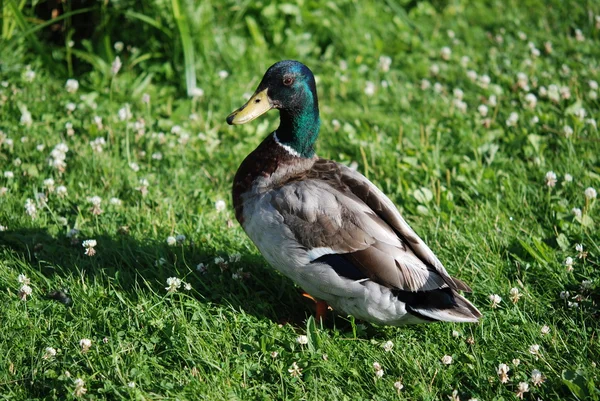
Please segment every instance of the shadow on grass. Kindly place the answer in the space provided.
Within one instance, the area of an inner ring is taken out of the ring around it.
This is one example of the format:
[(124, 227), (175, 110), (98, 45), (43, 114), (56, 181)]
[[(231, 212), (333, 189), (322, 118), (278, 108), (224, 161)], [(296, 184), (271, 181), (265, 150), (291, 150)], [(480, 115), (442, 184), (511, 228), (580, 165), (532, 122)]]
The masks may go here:
[[(185, 245), (171, 247), (153, 240), (139, 240), (125, 233), (96, 235), (96, 254), (92, 257), (85, 255), (81, 242), (82, 238), (68, 238), (64, 235), (54, 236), (42, 229), (19, 229), (3, 232), (0, 238), (0, 252), (13, 255), (38, 269), (56, 288), (42, 288), (46, 294), (62, 289), (61, 284), (70, 277), (84, 275), (88, 280), (101, 282), (119, 289), (135, 302), (142, 291), (165, 295), (166, 280), (170, 277), (177, 277), (193, 286), (191, 293), (200, 302), (212, 303), (230, 307), (260, 318), (266, 318), (279, 323), (288, 323), (305, 328), (305, 320), (312, 313), (311, 301), (304, 299), (290, 281), (270, 268), (260, 256), (244, 254), (239, 262), (230, 263), (222, 269), (213, 263), (216, 256), (221, 256), (199, 243), (194, 243), (188, 240)], [(239, 269), (249, 277), (235, 280), (233, 276)], [(196, 265), (201, 262), (208, 266), (206, 272), (197, 271)], [(73, 304), (81, 301), (74, 297)]]

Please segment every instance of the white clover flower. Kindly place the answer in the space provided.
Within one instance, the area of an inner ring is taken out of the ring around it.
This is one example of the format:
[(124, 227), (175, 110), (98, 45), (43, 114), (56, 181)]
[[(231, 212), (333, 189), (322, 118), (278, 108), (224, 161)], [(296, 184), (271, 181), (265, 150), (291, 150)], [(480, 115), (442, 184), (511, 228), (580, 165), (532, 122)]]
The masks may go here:
[(585, 39), (585, 38), (581, 30), (579, 29), (575, 29), (575, 37), (577, 41), (584, 41)]
[(574, 131), (573, 130), (570, 126), (566, 125), (563, 128), (563, 132), (565, 135), (565, 137), (570, 138), (572, 135)]
[(450, 355), (445, 355), (441, 358), (441, 362), (445, 365), (450, 365), (452, 363), (453, 359)]
[(217, 212), (221, 212), (221, 211), (225, 210), (226, 206), (226, 204), (224, 200), (217, 200), (215, 203), (215, 210), (216, 208)]
[(597, 196), (597, 192), (593, 187), (589, 187), (585, 189), (584, 194), (586, 198), (586, 199), (591, 200), (596, 198)]
[(546, 335), (550, 333), (551, 330), (549, 326), (545, 325), (541, 328), (541, 330), (540, 331), (542, 335)]
[(4, 173), (4, 177), (9, 179), (13, 179), (14, 177), (14, 173), (11, 171), (5, 171)]
[(570, 294), (568, 291), (561, 291), (559, 295), (561, 299), (565, 300), (569, 298)]
[(186, 283), (184, 284), (184, 288), (187, 292), (188, 291), (192, 290), (192, 285), (190, 283)]
[(138, 164), (134, 162), (130, 162), (132, 163), (129, 163), (129, 167), (135, 172), (139, 172), (140, 168)]
[(554, 187), (555, 186), (557, 182), (557, 178), (556, 174), (552, 171), (548, 171), (545, 176), (545, 181), (547, 186), (552, 187)]
[(439, 74), (440, 70), (439, 66), (436, 64), (432, 64), (429, 69), (430, 74), (436, 76)]
[(35, 71), (31, 70), (29, 66), (28, 66), (26, 70), (23, 74), (23, 79), (27, 82), (33, 82), (34, 78), (35, 80), (36, 75)]
[(516, 288), (511, 288), (509, 294), (510, 292), (510, 297), (513, 303), (517, 303), (521, 296), (521, 295), (518, 288), (514, 287)]
[(510, 369), (507, 364), (502, 363), (498, 365), (497, 372), (499, 379), (501, 383), (507, 383), (509, 380), (508, 373)]
[(559, 92), (560, 90), (560, 96), (564, 99), (569, 99), (571, 96), (570, 88), (566, 86), (561, 86)]
[(196, 98), (200, 98), (204, 96), (204, 90), (196, 87), (197, 88), (192, 89), (191, 94), (192, 97)]
[(463, 113), (465, 113), (467, 109), (467, 104), (463, 101), (459, 99), (454, 99), (453, 101), (453, 105), (455, 106), (457, 110)]
[(404, 387), (404, 386), (400, 380), (399, 380), (394, 383), (394, 387), (397, 391), (399, 393)]
[(468, 70), (466, 74), (469, 80), (470, 80), (474, 82), (476, 81), (478, 76), (476, 72), (473, 70)]
[(492, 294), (488, 297), (492, 304), (491, 305), (492, 308), (496, 308), (502, 300), (502, 298), (497, 294)]
[(479, 84), (483, 89), (487, 89), (491, 82), (491, 78), (488, 75), (484, 74), (479, 77)]
[(488, 112), (488, 107), (486, 105), (482, 104), (480, 105), (479, 105), (477, 109), (480, 115), (483, 117), (487, 116)]
[(382, 72), (388, 72), (390, 69), (392, 61), (391, 57), (383, 55), (379, 57), (379, 68), (380, 68)]
[(534, 94), (530, 93), (529, 93), (525, 96), (525, 100), (527, 103), (527, 107), (531, 108), (529, 109), (533, 109), (536, 107), (537, 103), (537, 98)]
[(95, 255), (97, 250), (93, 249), (97, 246), (97, 241), (94, 239), (90, 239), (82, 242), (82, 245), (85, 249), (85, 255), (90, 256), (90, 257)]
[(375, 374), (377, 378), (382, 378), (384, 375), (384, 370), (382, 369), (378, 370), (376, 370)]
[(229, 75), (228, 71), (224, 70), (220, 70), (218, 73), (219, 78), (222, 79), (226, 79)]
[(54, 192), (55, 188), (55, 186), (54, 188), (55, 183), (54, 179), (50, 178), (43, 180), (43, 185), (47, 188), (49, 192)]
[(580, 106), (573, 111), (573, 115), (581, 121), (585, 120), (586, 114), (586, 110)]
[(568, 272), (569, 272), (573, 271), (573, 267), (574, 261), (572, 257), (567, 257), (564, 262), (565, 265)]
[(590, 280), (583, 280), (581, 284), (581, 289), (584, 291), (588, 290), (592, 288), (592, 281)]
[(26, 107), (22, 107), (21, 109), (21, 113), (20, 124), (24, 126), (29, 127), (32, 125), (33, 121), (31, 113), (30, 113)]
[(526, 74), (521, 72), (517, 73), (517, 86), (520, 88), (524, 90), (529, 90), (528, 82), (528, 78)]
[(299, 367), (296, 362), (293, 362), (291, 366), (288, 370), (288, 371), (292, 377), (301, 377), (302, 375), (302, 368)]
[(118, 41), (114, 43), (113, 47), (117, 53), (120, 53), (124, 48), (124, 43), (122, 41)]
[(519, 398), (523, 399), (524, 393), (528, 392), (529, 390), (529, 386), (527, 382), (520, 382), (518, 385), (516, 394), (518, 398)]
[(168, 246), (175, 246), (177, 244), (177, 240), (175, 236), (168, 236), (166, 240)]
[(69, 93), (76, 93), (79, 88), (79, 82), (75, 79), (68, 79), (66, 82), (65, 86), (65, 90)]
[(126, 121), (131, 119), (132, 117), (132, 113), (131, 113), (129, 105), (125, 105), (125, 106), (118, 110), (118, 116), (121, 121)]
[(464, 95), (464, 92), (459, 88), (454, 88), (453, 91), (453, 96), (457, 99), (462, 100)]
[(534, 125), (538, 123), (539, 121), (539, 117), (537, 116), (533, 116), (530, 120), (530, 124)]
[(593, 80), (588, 81), (588, 82), (590, 89), (595, 91), (598, 90), (598, 85), (597, 81)]
[(122, 64), (121, 60), (119, 56), (116, 56), (111, 66), (111, 72), (113, 75), (117, 75), (117, 74), (120, 70), (122, 66)]
[(89, 351), (92, 345), (92, 341), (90, 339), (84, 338), (80, 340), (79, 344), (81, 348), (82, 353), (85, 353)]
[(164, 288), (169, 292), (172, 293), (177, 291), (181, 286), (183, 281), (178, 278), (174, 277), (171, 277), (166, 280), (168, 286)]
[(389, 340), (382, 344), (383, 349), (387, 352), (391, 352), (394, 346), (394, 344), (393, 342)]
[(49, 360), (55, 357), (57, 353), (56, 349), (55, 349), (52, 347), (46, 347), (44, 351), (44, 355), (42, 357), (43, 359), (48, 360)]
[(571, 183), (573, 180), (573, 178), (571, 174), (567, 173), (564, 176), (564, 183)]
[(241, 259), (241, 254), (239, 253), (234, 253), (229, 256), (229, 262), (234, 263), (239, 262)]
[(508, 119), (506, 121), (506, 126), (509, 127), (516, 126), (519, 118), (518, 113), (515, 112), (511, 112)]
[(37, 215), (37, 209), (35, 204), (32, 200), (28, 198), (25, 203), (25, 210), (28, 215), (33, 219), (35, 219)]
[(496, 95), (490, 95), (488, 99), (488, 103), (490, 106), (491, 107), (496, 107), (497, 105), (497, 99)]
[(422, 90), (426, 90), (430, 88), (431, 87), (431, 83), (430, 81), (426, 79), (422, 79), (420, 83), (420, 89)]
[(19, 295), (20, 299), (24, 301), (28, 298), (26, 297), (29, 296), (32, 294), (32, 288), (27, 284), (23, 284), (21, 288), (20, 287)]
[(297, 337), (296, 342), (299, 344), (304, 345), (308, 344), (308, 337), (305, 335), (301, 335)]
[(560, 100), (561, 95), (560, 94), (559, 89), (557, 85), (551, 84), (553, 85), (549, 85), (547, 92), (547, 95), (550, 100), (556, 103), (558, 103)]
[(273, 359), (278, 358), (276, 357), (280, 354), (276, 351), (272, 351), (270, 355)]
[(582, 212), (580, 208), (573, 208), (572, 207), (571, 212), (575, 217), (581, 218), (582, 214)]
[(461, 333), (459, 331), (455, 330), (453, 330), (452, 333), (453, 338), (457, 338), (460, 337)]
[(440, 57), (444, 60), (448, 61), (450, 59), (452, 52), (450, 48), (446, 46), (440, 50)]
[(462, 56), (460, 62), (462, 67), (465, 69), (470, 62), (470, 58), (469, 57), (465, 55), (466, 56)]
[(69, 149), (67, 145), (63, 143), (58, 143), (53, 149), (50, 154), (49, 165), (56, 169), (60, 172), (64, 172), (66, 168), (66, 154)]
[(539, 355), (540, 347), (538, 344), (534, 344), (529, 347), (529, 352), (533, 355)]
[(540, 385), (544, 382), (544, 378), (542, 374), (539, 370), (535, 369), (534, 369), (531, 374), (531, 381), (533, 385), (538, 386), (542, 386)]
[(122, 204), (122, 200), (118, 198), (114, 197), (111, 197), (109, 201), (110, 204), (114, 206), (121, 206)]
[(97, 137), (97, 138), (89, 143), (93, 151), (97, 153), (102, 153), (103, 149), (106, 144), (104, 137)]
[(207, 266), (203, 263), (199, 263), (196, 267), (196, 271), (197, 271), (202, 274), (206, 273), (207, 269)]
[(368, 96), (373, 96), (375, 93), (376, 88), (374, 83), (371, 81), (366, 81), (365, 84), (364, 93)]
[(102, 199), (98, 196), (87, 197), (88, 202), (92, 203), (92, 207), (90, 210), (93, 215), (99, 215), (104, 211), (101, 209), (101, 205)]
[(433, 88), (434, 92), (438, 93), (442, 93), (444, 89), (443, 85), (438, 82), (434, 82), (436, 83), (433, 86)]
[(85, 383), (83, 379), (79, 378), (78, 378), (74, 381), (75, 387), (73, 395), (76, 397), (80, 397), (84, 396), (87, 392), (87, 390), (85, 387)]

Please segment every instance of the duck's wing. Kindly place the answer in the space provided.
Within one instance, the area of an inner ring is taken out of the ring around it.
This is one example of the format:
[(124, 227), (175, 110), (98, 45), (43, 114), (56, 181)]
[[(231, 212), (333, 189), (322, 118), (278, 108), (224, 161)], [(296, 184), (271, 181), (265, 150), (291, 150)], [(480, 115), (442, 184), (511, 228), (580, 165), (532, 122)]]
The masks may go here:
[(299, 246), (305, 249), (311, 262), (325, 262), (340, 274), (352, 279), (367, 278), (393, 289), (410, 292), (419, 292), (443, 289), (471, 291), (467, 285), (449, 275), (435, 255), (419, 236), (412, 230), (389, 199), (363, 175), (333, 161), (318, 159), (311, 168), (300, 176), (294, 177), (277, 190), (278, 194), (272, 198), (273, 205), (283, 217), (284, 223), (294, 236)]

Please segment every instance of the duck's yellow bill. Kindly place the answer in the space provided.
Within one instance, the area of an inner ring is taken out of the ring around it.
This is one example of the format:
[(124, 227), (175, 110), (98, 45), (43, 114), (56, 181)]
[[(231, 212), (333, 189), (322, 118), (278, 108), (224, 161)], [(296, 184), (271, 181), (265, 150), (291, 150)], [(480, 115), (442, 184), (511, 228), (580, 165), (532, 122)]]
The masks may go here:
[(240, 125), (251, 121), (273, 108), (273, 106), (267, 94), (268, 88), (256, 93), (249, 99), (249, 101), (237, 110), (231, 113), (227, 118), (227, 123), (231, 125)]

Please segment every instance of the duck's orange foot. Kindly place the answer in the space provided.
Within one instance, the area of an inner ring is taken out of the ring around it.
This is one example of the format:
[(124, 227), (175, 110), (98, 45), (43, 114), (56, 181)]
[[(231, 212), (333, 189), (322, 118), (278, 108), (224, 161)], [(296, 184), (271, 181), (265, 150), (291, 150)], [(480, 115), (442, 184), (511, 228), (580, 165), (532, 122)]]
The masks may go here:
[(317, 322), (324, 321), (327, 315), (328, 308), (329, 309), (330, 309), (328, 304), (324, 301), (316, 299), (309, 294), (303, 291), (302, 296), (303, 296), (315, 302), (316, 306), (315, 318)]

